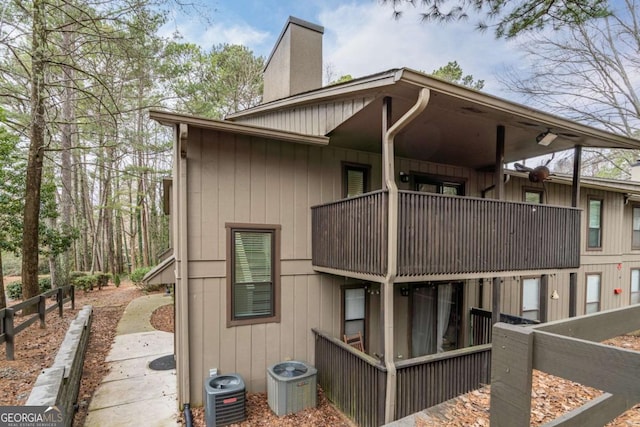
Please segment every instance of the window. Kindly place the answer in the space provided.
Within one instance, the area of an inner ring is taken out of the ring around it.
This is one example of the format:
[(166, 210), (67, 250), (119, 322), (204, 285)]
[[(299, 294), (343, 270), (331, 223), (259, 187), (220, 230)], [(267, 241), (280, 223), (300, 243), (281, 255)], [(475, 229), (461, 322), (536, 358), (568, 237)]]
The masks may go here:
[(354, 335), (360, 332), (364, 338), (366, 336), (365, 331), (366, 296), (365, 288), (348, 288), (344, 290), (344, 323), (343, 327), (344, 335)]
[(531, 320), (540, 320), (540, 278), (527, 278), (522, 280), (522, 317)]
[(410, 301), (411, 321), (411, 356), (414, 357), (454, 350), (464, 346), (461, 337), (462, 326), (461, 321), (463, 308), (463, 284), (459, 282), (431, 282), (433, 283), (419, 284), (411, 287)]
[(369, 184), (370, 166), (361, 164), (349, 163), (343, 163), (343, 197), (347, 198), (357, 196), (365, 193), (369, 191)]
[(631, 281), (630, 304), (640, 304), (640, 269), (632, 269), (631, 272)]
[(632, 249), (640, 249), (640, 205), (634, 205), (632, 212)]
[(543, 190), (531, 189), (524, 189), (523, 192), (523, 196), (524, 202), (531, 203), (542, 204), (544, 199), (543, 198), (544, 192)]
[(588, 234), (587, 238), (588, 242), (588, 249), (598, 249), (602, 248), (602, 199), (597, 199), (589, 198), (588, 203)]
[(601, 278), (600, 274), (587, 274), (586, 279), (586, 301), (585, 312), (586, 314), (595, 313), (600, 311), (600, 286)]
[(442, 176), (424, 175), (414, 173), (410, 174), (414, 177), (414, 191), (433, 193), (451, 195), (463, 196), (465, 192), (464, 180)]
[(236, 326), (246, 324), (258, 323), (279, 322), (279, 280), (280, 258), (279, 254), (280, 242), (280, 225), (227, 224), (227, 246), (228, 250), (227, 265), (227, 298), (228, 326)]

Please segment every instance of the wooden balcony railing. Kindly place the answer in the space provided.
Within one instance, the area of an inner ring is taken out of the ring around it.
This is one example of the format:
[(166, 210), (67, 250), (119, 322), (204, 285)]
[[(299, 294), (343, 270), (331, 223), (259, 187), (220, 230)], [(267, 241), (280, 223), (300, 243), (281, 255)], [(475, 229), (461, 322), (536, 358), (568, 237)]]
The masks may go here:
[(490, 382), (491, 374), (491, 343), (437, 354), (419, 357), (396, 363), (397, 385), (396, 420), (411, 414), (443, 402), (473, 390), (477, 389)]
[[(339, 340), (314, 329), (315, 341), (315, 365), (318, 371), (318, 381), (328, 399), (361, 427), (376, 427), (385, 423), (384, 413), (387, 371), (384, 365), (376, 359), (345, 344)], [(490, 379), (491, 344), (463, 349), (396, 362), (397, 383), (396, 406), (396, 419), (398, 419), (440, 403), (489, 383)]]
[(312, 207), (312, 236), (313, 242), (312, 253), (313, 265), (323, 267), (379, 275), (385, 275), (387, 266), (387, 219), (388, 201), (387, 192), (378, 191), (363, 195), (323, 205)]
[(398, 270), (399, 276), (434, 274), (490, 272), (520, 270), (575, 268), (579, 267), (580, 210), (576, 209), (543, 205), (412, 192), (401, 192), (399, 198), (399, 249)]
[[(577, 268), (580, 262), (580, 209), (402, 191), (399, 195), (398, 258), (398, 277), (550, 269)], [(314, 266), (375, 275), (384, 275), (387, 267), (387, 194), (380, 191), (354, 198), (312, 207), (312, 254)]]
[(318, 371), (318, 382), (328, 399), (334, 403), (339, 409), (360, 426), (365, 427), (376, 427), (384, 424), (385, 419), (386, 369), (383, 364), (376, 359), (351, 347), (344, 343), (317, 330), (313, 329), (316, 338), (315, 343), (315, 366)]

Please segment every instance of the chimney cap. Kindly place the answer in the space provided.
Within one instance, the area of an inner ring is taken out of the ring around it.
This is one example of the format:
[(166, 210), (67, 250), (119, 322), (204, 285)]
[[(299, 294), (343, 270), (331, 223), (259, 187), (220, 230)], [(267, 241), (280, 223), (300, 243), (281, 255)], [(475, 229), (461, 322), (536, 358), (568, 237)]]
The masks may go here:
[(288, 28), (290, 24), (295, 24), (299, 26), (319, 33), (324, 35), (324, 27), (301, 19), (293, 16), (289, 16), (289, 17), (276, 41), (272, 50), (268, 58), (265, 62), (263, 70), (266, 70), (276, 50)]

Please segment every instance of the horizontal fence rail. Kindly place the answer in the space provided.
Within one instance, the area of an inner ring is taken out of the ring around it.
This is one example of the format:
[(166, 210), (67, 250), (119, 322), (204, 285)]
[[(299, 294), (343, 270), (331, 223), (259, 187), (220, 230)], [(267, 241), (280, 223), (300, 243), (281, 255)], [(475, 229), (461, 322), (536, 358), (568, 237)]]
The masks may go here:
[(491, 344), (472, 347), (396, 362), (397, 386), (396, 409), (396, 419), (399, 419), (481, 387), (489, 383), (491, 375)]
[(387, 266), (387, 219), (388, 201), (387, 192), (378, 191), (363, 195), (323, 205), (312, 207), (312, 260), (314, 266), (325, 267), (349, 271), (367, 273), (377, 275), (385, 275)]
[[(56, 309), (61, 318), (63, 314), (63, 307), (65, 303), (71, 302), (71, 308), (75, 309), (75, 288), (71, 285), (53, 289), (7, 308), (0, 310), (0, 343), (5, 343), (7, 360), (14, 360), (15, 346), (15, 336), (39, 319), (41, 328), (45, 328), (45, 320), (46, 314)], [(23, 321), (16, 325), (15, 318), (16, 313), (20, 311), (37, 305), (38, 309), (36, 313), (26, 316)], [(47, 307), (47, 299), (52, 296), (56, 296), (55, 303)]]
[(529, 426), (531, 419), (532, 371), (535, 369), (603, 391), (603, 395), (572, 411), (544, 425), (547, 426), (602, 426), (640, 402), (640, 387), (637, 374), (640, 370), (640, 352), (603, 344), (600, 341), (640, 329), (640, 304), (628, 307), (543, 324), (523, 327), (498, 322), (493, 328), (493, 348), (492, 363), (493, 367), (490, 406), (490, 426), (500, 427), (505, 426), (512, 427)]
[(377, 427), (384, 424), (385, 414), (386, 367), (376, 359), (351, 347), (344, 343), (313, 328), (315, 336), (315, 364), (318, 371), (318, 381), (328, 399), (332, 402), (344, 413), (360, 426), (365, 427)]
[(431, 274), (492, 272), (499, 271), (569, 268), (579, 268), (580, 209), (433, 194), (402, 191), (399, 196), (398, 276), (413, 276)]

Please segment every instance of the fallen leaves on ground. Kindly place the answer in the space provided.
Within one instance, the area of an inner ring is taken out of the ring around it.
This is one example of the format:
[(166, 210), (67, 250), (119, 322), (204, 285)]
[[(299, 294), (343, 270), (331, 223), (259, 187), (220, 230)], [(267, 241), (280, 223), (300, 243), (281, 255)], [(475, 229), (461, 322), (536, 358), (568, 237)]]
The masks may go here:
[[(591, 400), (601, 395), (601, 391), (535, 370), (532, 379), (531, 426), (538, 426), (547, 423), (564, 414), (582, 406)], [(490, 386), (486, 386), (481, 389), (473, 391), (417, 415), (415, 423), (415, 427), (480, 427), (489, 426)], [(636, 405), (611, 422), (606, 426), (640, 426), (640, 405)], [(640, 337), (633, 335), (625, 335), (605, 341), (606, 344), (624, 348), (640, 352)]]

